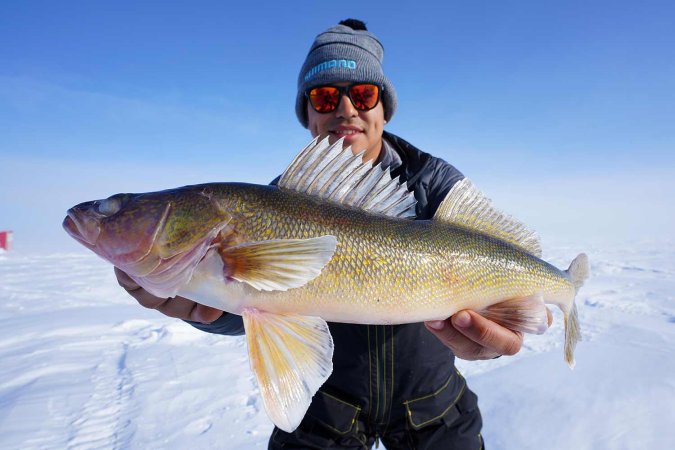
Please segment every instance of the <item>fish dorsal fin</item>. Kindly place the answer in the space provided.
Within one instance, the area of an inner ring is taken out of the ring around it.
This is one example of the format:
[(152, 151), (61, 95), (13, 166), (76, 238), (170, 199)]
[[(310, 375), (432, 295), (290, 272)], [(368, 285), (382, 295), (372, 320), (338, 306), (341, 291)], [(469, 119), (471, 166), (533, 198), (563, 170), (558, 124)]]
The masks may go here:
[(542, 252), (539, 238), (536, 233), (527, 229), (522, 223), (494, 208), (490, 199), (484, 196), (480, 190), (478, 190), (469, 179), (465, 178), (455, 184), (440, 205), (434, 216), (433, 220), (461, 226), (478, 231), (507, 242), (526, 251), (534, 256), (541, 257)]
[(388, 170), (383, 168), (378, 164), (373, 166), (371, 162), (363, 162), (363, 152), (354, 155), (349, 147), (343, 149), (344, 138), (330, 145), (327, 137), (320, 141), (316, 138), (299, 153), (280, 178), (278, 187), (318, 197), (328, 201), (394, 217), (407, 218), (414, 217), (416, 201), (412, 192), (408, 191), (406, 184), (401, 182), (399, 177), (392, 178)]

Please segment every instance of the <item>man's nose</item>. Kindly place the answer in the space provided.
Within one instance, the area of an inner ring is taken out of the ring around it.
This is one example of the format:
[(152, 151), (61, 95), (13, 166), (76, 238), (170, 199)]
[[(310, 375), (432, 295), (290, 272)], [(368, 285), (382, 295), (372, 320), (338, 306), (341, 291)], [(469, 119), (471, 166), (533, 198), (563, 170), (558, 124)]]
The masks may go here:
[(358, 115), (358, 111), (354, 107), (348, 95), (344, 94), (342, 96), (336, 112), (337, 117), (347, 118), (350, 117), (354, 117)]

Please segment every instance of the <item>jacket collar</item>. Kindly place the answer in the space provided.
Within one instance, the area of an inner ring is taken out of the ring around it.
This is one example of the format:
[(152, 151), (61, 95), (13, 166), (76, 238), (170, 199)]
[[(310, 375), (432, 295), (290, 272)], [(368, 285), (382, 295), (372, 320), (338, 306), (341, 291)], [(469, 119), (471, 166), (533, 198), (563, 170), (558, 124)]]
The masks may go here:
[(432, 158), (430, 154), (422, 151), (403, 139), (391, 133), (384, 131), (383, 138), (389, 143), (391, 147), (400, 157), (402, 164), (396, 168), (391, 172), (393, 177), (400, 176), (406, 181), (408, 186), (413, 185), (423, 173), (425, 168)]

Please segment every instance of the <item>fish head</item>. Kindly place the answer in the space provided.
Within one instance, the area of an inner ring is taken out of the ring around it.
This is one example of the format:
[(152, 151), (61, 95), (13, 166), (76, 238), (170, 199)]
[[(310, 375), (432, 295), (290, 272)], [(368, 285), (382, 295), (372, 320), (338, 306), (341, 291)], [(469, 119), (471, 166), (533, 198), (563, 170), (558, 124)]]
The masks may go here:
[[(64, 229), (81, 244), (124, 271), (137, 281), (148, 280), (147, 285), (165, 285), (177, 271), (194, 267), (230, 221), (230, 215), (214, 201), (211, 194), (205, 190), (186, 187), (166, 191), (138, 194), (117, 194), (106, 199), (84, 202), (69, 209), (63, 223)], [(151, 288), (153, 294), (166, 293), (165, 289)]]
[(140, 261), (150, 253), (158, 233), (165, 225), (167, 213), (170, 207), (169, 203), (153, 201), (142, 194), (116, 194), (106, 199), (90, 201), (79, 204), (68, 210), (63, 226), (66, 231), (79, 242), (105, 259), (116, 265), (123, 265)]

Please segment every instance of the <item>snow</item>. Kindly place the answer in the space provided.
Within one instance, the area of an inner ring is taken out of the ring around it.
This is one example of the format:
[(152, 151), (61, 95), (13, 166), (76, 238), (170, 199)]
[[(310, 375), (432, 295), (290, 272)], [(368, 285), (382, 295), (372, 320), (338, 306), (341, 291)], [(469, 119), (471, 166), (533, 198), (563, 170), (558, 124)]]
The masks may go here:
[[(141, 308), (117, 286), (110, 266), (90, 253), (66, 253), (41, 255), (6, 252), (0, 258), (0, 448), (44, 449), (149, 448), (214, 448), (245, 449), (266, 448), (271, 428), (249, 368), (244, 338), (210, 335), (153, 311)], [(520, 354), (482, 362), (460, 361), (458, 365), (478, 397), (484, 417), (484, 436), (488, 448), (511, 449), (598, 449), (675, 448), (675, 242), (633, 243), (622, 242), (616, 245), (571, 245), (563, 243), (545, 246), (545, 258), (564, 269), (581, 249), (590, 255), (592, 275), (577, 299), (584, 339), (576, 349), (577, 369), (570, 371), (562, 358), (562, 316), (555, 311), (555, 325), (543, 336), (528, 336)]]

